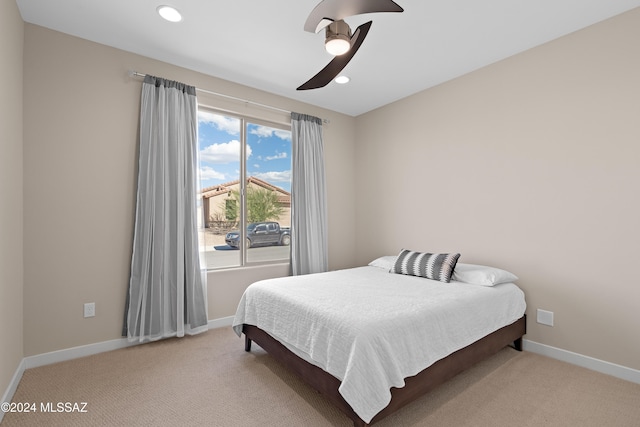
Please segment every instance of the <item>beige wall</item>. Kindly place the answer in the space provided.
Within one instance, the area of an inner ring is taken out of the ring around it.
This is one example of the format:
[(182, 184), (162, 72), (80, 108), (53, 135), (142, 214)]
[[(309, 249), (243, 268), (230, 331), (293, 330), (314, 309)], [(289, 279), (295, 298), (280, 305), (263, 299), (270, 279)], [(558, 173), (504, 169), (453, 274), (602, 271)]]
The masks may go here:
[[(331, 120), (324, 128), (326, 162), (332, 173), (328, 175), (330, 236), (330, 268), (351, 267), (355, 261), (355, 177), (351, 166), (355, 161), (355, 119), (180, 68), (32, 25), (25, 25), (24, 77), (25, 81), (25, 148), (24, 241), (26, 258), (24, 300), (24, 352), (26, 356), (119, 338), (129, 274), (136, 184), (137, 132), (141, 79), (128, 77), (128, 69), (182, 81), (206, 89), (285, 109), (311, 114)], [(287, 265), (209, 274), (209, 319), (215, 319), (233, 315), (241, 293), (255, 279), (288, 274)], [(223, 102), (199, 93), (200, 101), (210, 106), (230, 109), (254, 116), (257, 112), (243, 103)], [(84, 302), (96, 302), (96, 317), (83, 319)], [(288, 120), (284, 115), (273, 114), (272, 120)]]
[(0, 399), (7, 388), (23, 357), (23, 296), (23, 206), (23, 78), (23, 23), (14, 0), (0, 1), (0, 82), (2, 82), (2, 94), (0, 98), (0, 332)]
[[(0, 102), (3, 119), (0, 164), (0, 226), (3, 234), (0, 243), (0, 322), (15, 325), (24, 311), (24, 335), (19, 326), (0, 331), (0, 387), (7, 384), (21, 357), (119, 338), (128, 276), (133, 222), (140, 80), (127, 76), (128, 69), (180, 80), (203, 88), (329, 119), (324, 128), (329, 201), (330, 269), (360, 265), (379, 255), (396, 253), (403, 247), (436, 251), (461, 251), (461, 261), (497, 265), (518, 273), (529, 304), (528, 339), (640, 370), (640, 343), (636, 340), (640, 291), (636, 277), (626, 273), (640, 255), (639, 158), (640, 76), (640, 10), (633, 11), (364, 115), (356, 119), (31, 25), (24, 26), (24, 155), (22, 143), (21, 84), (10, 88)], [(209, 319), (231, 316), (243, 289), (257, 279), (288, 274), (286, 265), (209, 274)], [(1, 76), (4, 81), (20, 81), (23, 25), (13, 2), (2, 2), (0, 33)], [(201, 102), (251, 115), (247, 106), (200, 95)], [(553, 328), (534, 323), (536, 307), (554, 311), (556, 324)], [(82, 318), (82, 303), (96, 301), (96, 318)], [(24, 240), (20, 228), (24, 196)], [(377, 204), (381, 193), (391, 203)], [(24, 241), (24, 273), (21, 247)]]
[[(640, 370), (639, 312), (640, 308), (640, 280), (633, 272), (640, 256), (640, 60), (640, 8), (627, 13), (369, 113), (357, 118), (357, 235), (358, 261), (363, 263), (379, 255), (396, 253), (403, 247), (427, 251), (460, 251), (460, 262), (489, 264), (505, 268), (517, 274), (528, 301), (528, 330), (527, 339)], [(535, 322), (537, 307), (555, 312), (555, 327), (542, 326)], [(379, 193), (391, 197), (391, 203), (377, 204)]]

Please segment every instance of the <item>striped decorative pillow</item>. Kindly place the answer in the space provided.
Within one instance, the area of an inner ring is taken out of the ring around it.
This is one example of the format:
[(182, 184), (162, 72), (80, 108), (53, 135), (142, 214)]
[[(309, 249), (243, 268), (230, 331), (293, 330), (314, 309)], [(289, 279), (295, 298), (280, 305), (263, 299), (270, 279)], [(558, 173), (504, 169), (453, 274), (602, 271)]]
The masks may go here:
[(460, 256), (460, 253), (452, 254), (438, 254), (424, 253), (403, 249), (397, 257), (391, 272), (400, 274), (417, 276), (448, 283), (450, 282), (456, 264)]

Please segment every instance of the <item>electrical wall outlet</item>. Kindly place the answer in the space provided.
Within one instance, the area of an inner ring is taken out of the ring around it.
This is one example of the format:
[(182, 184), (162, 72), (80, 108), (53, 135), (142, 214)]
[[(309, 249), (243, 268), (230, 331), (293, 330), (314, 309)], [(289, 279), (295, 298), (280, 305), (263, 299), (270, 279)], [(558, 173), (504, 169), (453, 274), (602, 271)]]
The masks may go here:
[(537, 312), (537, 323), (538, 323), (549, 326), (554, 326), (554, 314), (553, 312), (540, 309), (538, 309)]
[(90, 317), (94, 317), (95, 315), (95, 303), (93, 302), (91, 303), (85, 303), (84, 306), (84, 316), (85, 318)]

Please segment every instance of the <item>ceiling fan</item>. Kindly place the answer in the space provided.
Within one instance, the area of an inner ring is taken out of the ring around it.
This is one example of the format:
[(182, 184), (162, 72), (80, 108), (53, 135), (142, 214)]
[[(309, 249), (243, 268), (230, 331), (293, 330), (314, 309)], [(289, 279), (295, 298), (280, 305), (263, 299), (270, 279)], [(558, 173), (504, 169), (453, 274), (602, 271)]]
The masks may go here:
[(335, 78), (353, 57), (360, 47), (372, 24), (371, 20), (357, 27), (353, 33), (344, 18), (360, 14), (382, 12), (403, 12), (403, 8), (391, 0), (322, 0), (312, 11), (306, 21), (304, 27), (304, 31), (317, 33), (324, 29), (326, 33), (325, 40), (325, 47), (327, 51), (336, 56), (324, 68), (309, 80), (297, 88), (297, 90), (306, 90), (324, 87)]

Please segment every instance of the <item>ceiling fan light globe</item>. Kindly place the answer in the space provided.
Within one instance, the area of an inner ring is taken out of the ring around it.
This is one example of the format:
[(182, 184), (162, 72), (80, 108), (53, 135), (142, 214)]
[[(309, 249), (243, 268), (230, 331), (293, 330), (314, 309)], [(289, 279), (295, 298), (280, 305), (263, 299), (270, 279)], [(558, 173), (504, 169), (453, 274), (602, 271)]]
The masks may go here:
[(325, 47), (326, 51), (332, 55), (337, 56), (342, 55), (349, 51), (351, 47), (350, 39), (346, 38), (341, 35), (337, 35), (330, 38), (327, 38), (325, 42)]

